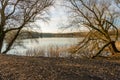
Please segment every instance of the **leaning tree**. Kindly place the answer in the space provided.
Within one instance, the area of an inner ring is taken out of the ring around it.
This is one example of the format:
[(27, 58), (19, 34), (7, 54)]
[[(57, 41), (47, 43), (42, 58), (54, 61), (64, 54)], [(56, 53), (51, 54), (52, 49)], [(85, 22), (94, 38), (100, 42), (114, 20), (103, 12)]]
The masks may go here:
[[(55, 0), (0, 0), (0, 53), (2, 53), (6, 54), (11, 48), (13, 44), (17, 38), (23, 28), (28, 27), (33, 24), (36, 20), (40, 19), (44, 20), (45, 18), (46, 13), (47, 13), (49, 8), (53, 5), (54, 1)], [(10, 35), (11, 37), (9, 41), (9, 43), (7, 43), (6, 48), (2, 52), (3, 46), (5, 43), (5, 39), (9, 39), (5, 37), (7, 36), (7, 34), (11, 33), (13, 30), (14, 34), (15, 35)]]
[(87, 55), (91, 55), (88, 57), (92, 57), (93, 58), (99, 55), (102, 51), (109, 50), (113, 55), (117, 52), (119, 52), (120, 51), (116, 48), (115, 43), (118, 39), (118, 28), (117, 24), (118, 24), (117, 20), (119, 20), (119, 12), (114, 0), (67, 0), (68, 4), (67, 2), (68, 5), (66, 5), (69, 9), (71, 13), (70, 18), (71, 16), (70, 22), (71, 22), (73, 27), (77, 26), (80, 27), (81, 27), (87, 31), (87, 34), (82, 41), (80, 41), (76, 51), (77, 55), (79, 53), (83, 53), (87, 52)]

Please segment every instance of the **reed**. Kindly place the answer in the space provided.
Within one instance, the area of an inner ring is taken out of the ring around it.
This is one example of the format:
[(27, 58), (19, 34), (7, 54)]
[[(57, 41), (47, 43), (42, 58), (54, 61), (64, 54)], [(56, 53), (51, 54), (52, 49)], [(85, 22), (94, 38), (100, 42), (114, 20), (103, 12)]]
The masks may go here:
[(74, 49), (73, 48), (75, 47), (71, 46), (66, 46), (68, 45), (63, 46), (53, 45), (49, 45), (49, 47), (45, 48), (39, 47), (31, 49), (28, 49), (25, 54), (27, 55), (25, 56), (38, 56), (51, 57), (68, 57), (72, 54)]

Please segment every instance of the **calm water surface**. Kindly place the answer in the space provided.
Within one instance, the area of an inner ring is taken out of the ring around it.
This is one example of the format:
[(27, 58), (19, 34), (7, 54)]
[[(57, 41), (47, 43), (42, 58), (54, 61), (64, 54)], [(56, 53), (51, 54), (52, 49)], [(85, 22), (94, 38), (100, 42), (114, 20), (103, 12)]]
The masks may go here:
[(24, 53), (28, 50), (38, 48), (42, 48), (46, 50), (51, 46), (57, 46), (61, 47), (74, 45), (78, 43), (78, 39), (76, 38), (40, 38), (36, 39), (35, 40), (33, 39), (28, 39), (16, 41), (19, 42), (14, 44), (17, 45), (19, 44), (17, 43), (22, 43), (22, 46), (15, 46), (12, 50), (7, 53), (11, 54), (22, 55), (27, 55)]

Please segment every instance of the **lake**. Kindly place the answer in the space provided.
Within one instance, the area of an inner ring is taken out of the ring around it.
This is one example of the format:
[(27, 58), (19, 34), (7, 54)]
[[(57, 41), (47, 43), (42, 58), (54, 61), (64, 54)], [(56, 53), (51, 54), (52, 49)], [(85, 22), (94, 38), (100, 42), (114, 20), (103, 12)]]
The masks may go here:
[[(78, 39), (76, 38), (39, 38), (35, 39), (29, 39), (21, 40), (17, 41), (14, 45), (15, 47), (7, 53), (9, 54), (22, 55), (26, 56), (26, 51), (29, 51), (29, 54), (31, 50), (32, 51), (34, 52), (34, 49), (40, 50), (41, 48), (43, 51), (43, 48), (45, 52), (43, 56), (47, 56), (48, 58), (49, 54), (47, 51), (47, 50), (51, 50), (49, 48), (53, 47), (57, 47), (61, 48), (68, 47), (74, 45), (76, 45), (78, 43)], [(61, 53), (65, 55), (64, 56), (67, 54), (63, 52)], [(21, 46), (18, 46), (19, 45)]]

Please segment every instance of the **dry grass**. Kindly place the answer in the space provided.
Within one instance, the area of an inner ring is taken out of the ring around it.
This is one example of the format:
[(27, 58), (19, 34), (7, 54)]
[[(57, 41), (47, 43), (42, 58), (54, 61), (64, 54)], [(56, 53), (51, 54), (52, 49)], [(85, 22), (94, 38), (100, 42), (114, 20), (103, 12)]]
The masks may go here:
[(30, 49), (26, 51), (26, 56), (39, 56), (52, 57), (67, 57), (71, 55), (72, 54), (75, 47), (71, 46), (63, 46), (53, 45), (49, 45), (49, 47), (47, 48), (37, 47), (39, 48)]
[(37, 48), (34, 48), (36, 49), (31, 49), (27, 50), (25, 54), (27, 55), (25, 56), (45, 56), (45, 50), (40, 48), (41, 49)]

